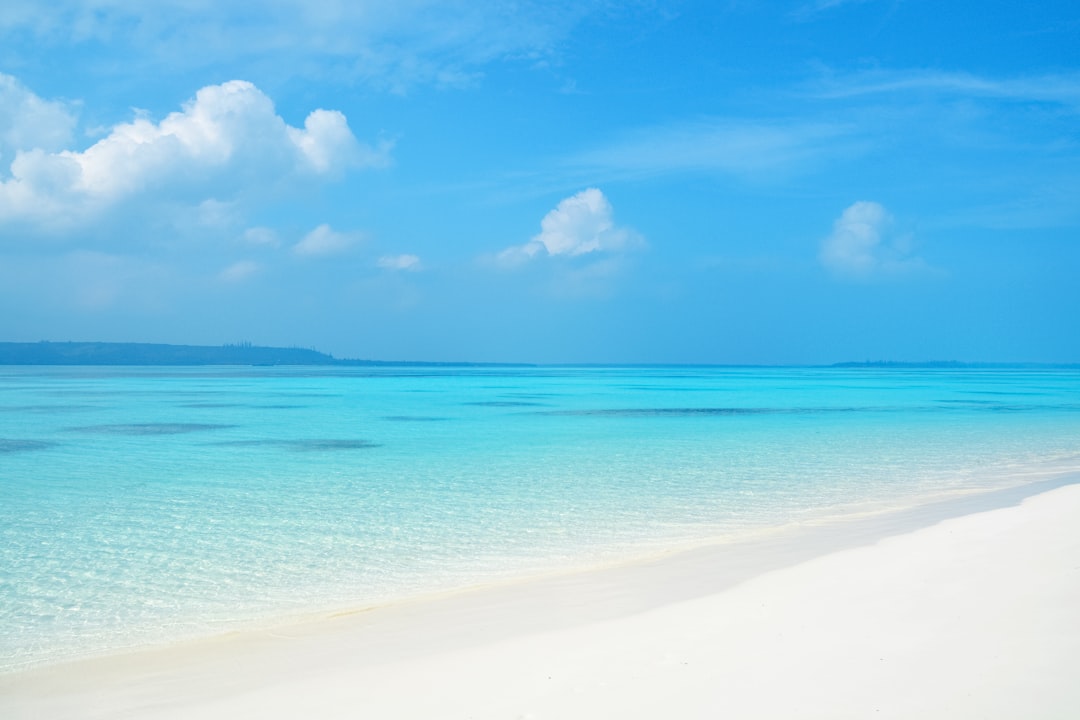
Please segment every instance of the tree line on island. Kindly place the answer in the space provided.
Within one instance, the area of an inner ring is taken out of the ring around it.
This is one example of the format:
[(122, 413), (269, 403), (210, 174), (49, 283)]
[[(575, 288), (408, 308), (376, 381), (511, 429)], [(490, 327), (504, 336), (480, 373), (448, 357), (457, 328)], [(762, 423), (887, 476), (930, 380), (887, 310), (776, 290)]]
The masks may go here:
[[(396, 361), (353, 359), (340, 359), (311, 348), (292, 347), (286, 348), (253, 345), (249, 342), (210, 346), (143, 343), (87, 342), (61, 342), (41, 341), (32, 343), (0, 342), (0, 365), (177, 366), (221, 365), (272, 366), (369, 366), (532, 367), (532, 364), (514, 363)], [(835, 363), (827, 367), (854, 369), (928, 369), (1055, 368), (1078, 369), (1080, 364), (1008, 363), (945, 361), (913, 362), (879, 360)], [(643, 368), (649, 365), (632, 364)]]
[(0, 365), (91, 365), (168, 366), (229, 365), (278, 366), (283, 365), (318, 366), (367, 366), (438, 365), (457, 366), (490, 365), (490, 363), (433, 363), (429, 362), (340, 359), (314, 349), (294, 347), (286, 348), (260, 346), (245, 342), (215, 346), (181, 345), (146, 343), (80, 342), (58, 342), (42, 341), (33, 343), (0, 342)]

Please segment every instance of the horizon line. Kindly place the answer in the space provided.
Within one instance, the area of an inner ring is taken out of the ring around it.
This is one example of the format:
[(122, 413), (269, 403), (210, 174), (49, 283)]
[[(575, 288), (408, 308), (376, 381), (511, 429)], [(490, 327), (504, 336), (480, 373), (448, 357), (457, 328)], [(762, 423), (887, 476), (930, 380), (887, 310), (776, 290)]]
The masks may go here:
[(770, 368), (804, 368), (931, 369), (1057, 368), (1080, 368), (1080, 362), (979, 360), (893, 360), (889, 359), (845, 360), (827, 363), (695, 362), (628, 362), (624, 361), (554, 362), (460, 360), (392, 360), (361, 358), (339, 358), (311, 347), (256, 345), (248, 341), (210, 345), (198, 345), (152, 342), (106, 341), (39, 340), (30, 342), (0, 341), (0, 350), (29, 349), (52, 345), (83, 346), (99, 349), (115, 349), (119, 347), (168, 349), (204, 352), (309, 354), (306, 361), (266, 358), (261, 362), (244, 361), (239, 359), (223, 362), (192, 360), (171, 363), (153, 359), (129, 362), (111, 358), (95, 357), (92, 362), (80, 363), (78, 357), (66, 356), (63, 362), (13, 362), (0, 351), (0, 365), (75, 366), (259, 366), (338, 366), (361, 365), (387, 366), (560, 367), (663, 367)]

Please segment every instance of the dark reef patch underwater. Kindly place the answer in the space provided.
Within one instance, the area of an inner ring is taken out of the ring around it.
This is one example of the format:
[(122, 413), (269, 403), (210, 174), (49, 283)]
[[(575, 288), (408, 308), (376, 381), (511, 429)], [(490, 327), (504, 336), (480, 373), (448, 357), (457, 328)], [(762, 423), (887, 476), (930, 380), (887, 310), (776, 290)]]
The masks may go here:
[(11, 453), (27, 451), (47, 449), (56, 446), (58, 443), (46, 441), (22, 439), (10, 439), (0, 438), (0, 453)]
[(184, 423), (136, 423), (134, 424), (110, 424), (70, 427), (64, 430), (71, 432), (143, 436), (179, 434), (233, 428), (236, 425), (218, 424)]

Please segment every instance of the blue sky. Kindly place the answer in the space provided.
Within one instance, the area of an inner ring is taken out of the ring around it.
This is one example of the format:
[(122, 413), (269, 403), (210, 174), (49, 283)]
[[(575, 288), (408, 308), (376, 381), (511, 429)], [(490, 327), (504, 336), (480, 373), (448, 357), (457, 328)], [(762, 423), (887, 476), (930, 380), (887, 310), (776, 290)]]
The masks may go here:
[(1080, 10), (1073, 2), (932, 2), (925, 0), (462, 2), (292, 2), (61, 0), (49, 3), (6, 0), (0, 7), (0, 338), (311, 346), (346, 358), (557, 362), (824, 363), (854, 359), (1080, 362)]

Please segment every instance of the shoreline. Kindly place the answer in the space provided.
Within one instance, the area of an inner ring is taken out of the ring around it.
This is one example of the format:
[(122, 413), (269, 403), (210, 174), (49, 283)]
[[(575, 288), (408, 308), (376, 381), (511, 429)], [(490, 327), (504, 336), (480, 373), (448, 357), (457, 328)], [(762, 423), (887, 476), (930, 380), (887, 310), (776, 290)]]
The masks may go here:
[(529, 642), (531, 638), (587, 634), (612, 624), (634, 624), (638, 619), (671, 612), (673, 608), (719, 601), (766, 577), (790, 575), (803, 568), (847, 553), (872, 552), (887, 541), (921, 537), (949, 523), (1001, 513), (1022, 514), (1027, 501), (1058, 492), (1080, 499), (1080, 474), (1071, 473), (1008, 488), (959, 496), (903, 510), (790, 529), (743, 543), (712, 545), (668, 553), (632, 563), (497, 583), (372, 608), (338, 612), (312, 620), (153, 648), (26, 669), (0, 675), (0, 710), (9, 717), (112, 717), (129, 711), (140, 717), (162, 717), (226, 706), (245, 698), (254, 703), (300, 681), (318, 683), (342, 673), (384, 675), (389, 667), (424, 665), (436, 658)]
[[(1018, 503), (1026, 497), (1063, 485), (1080, 483), (1080, 470), (1072, 460), (1063, 465), (1044, 464), (1002, 475), (995, 484), (975, 487), (954, 487), (895, 506), (874, 502), (854, 503), (824, 510), (777, 525), (750, 526), (730, 534), (706, 536), (673, 542), (644, 542), (604, 559), (593, 558), (559, 566), (544, 566), (517, 572), (496, 572), (476, 582), (389, 597), (371, 602), (318, 607), (281, 614), (238, 619), (229, 627), (187, 634), (169, 639), (103, 649), (30, 662), (20, 666), (0, 667), (0, 689), (5, 678), (75, 665), (81, 666), (139, 654), (156, 653), (231, 637), (280, 632), (350, 616), (440, 602), (456, 596), (551, 583), (582, 577), (608, 577), (668, 562), (696, 562), (698, 557), (741, 569), (737, 572), (728, 572), (723, 583), (709, 587), (714, 592), (761, 573), (841, 549), (871, 542), (885, 536), (904, 533), (953, 517)], [(617, 612), (635, 612), (641, 610), (633, 600)]]

